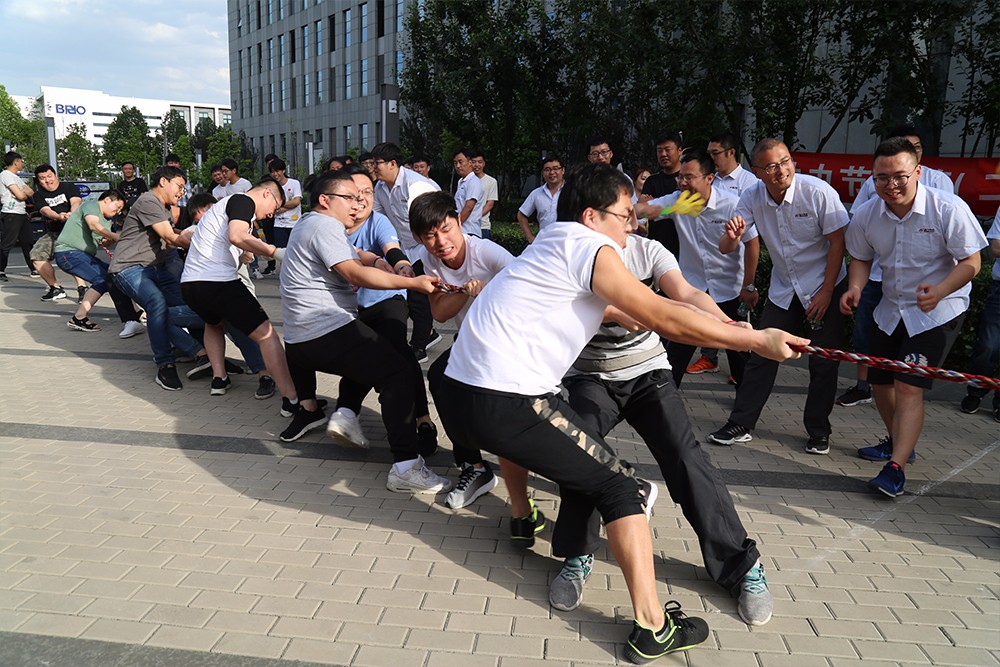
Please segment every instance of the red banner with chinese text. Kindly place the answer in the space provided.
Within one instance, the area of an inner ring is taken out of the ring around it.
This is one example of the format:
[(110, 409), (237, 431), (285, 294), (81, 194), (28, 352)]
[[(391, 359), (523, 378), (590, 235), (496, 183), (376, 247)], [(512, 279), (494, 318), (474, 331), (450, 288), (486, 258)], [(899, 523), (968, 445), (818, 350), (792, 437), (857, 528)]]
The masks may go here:
[[(921, 163), (946, 173), (955, 184), (957, 194), (965, 200), (977, 216), (993, 218), (1000, 204), (1000, 159), (930, 157), (924, 156)], [(793, 156), (798, 171), (821, 178), (829, 183), (837, 190), (845, 204), (850, 206), (864, 182), (871, 174), (872, 159), (870, 155), (795, 152)]]

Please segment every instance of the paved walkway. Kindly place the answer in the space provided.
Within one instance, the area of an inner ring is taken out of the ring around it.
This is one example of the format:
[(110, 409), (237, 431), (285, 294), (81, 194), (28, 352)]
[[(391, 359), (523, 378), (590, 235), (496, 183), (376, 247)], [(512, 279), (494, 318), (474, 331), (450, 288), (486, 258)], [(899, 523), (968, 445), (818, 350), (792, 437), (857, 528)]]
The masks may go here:
[[(622, 663), (622, 644), (631, 624), (623, 577), (601, 552), (582, 607), (569, 614), (547, 605), (547, 585), (560, 566), (551, 558), (547, 532), (527, 554), (508, 546), (504, 486), (463, 511), (451, 512), (433, 498), (398, 495), (384, 488), (390, 459), (372, 396), (362, 420), (374, 446), (368, 453), (338, 448), (315, 433), (287, 447), (275, 437), (287, 422), (278, 415), (279, 400), (253, 401), (254, 379), (239, 376), (225, 397), (209, 397), (207, 381), (187, 382), (183, 392), (167, 393), (156, 386), (146, 336), (120, 341), (114, 311), (102, 302), (93, 317), (105, 330), (90, 335), (66, 328), (72, 302), (41, 303), (42, 283), (15, 267), (0, 296), (0, 665), (70, 667), (329, 665), (546, 667)], [(706, 577), (694, 533), (664, 493), (652, 520), (660, 595), (707, 619), (713, 632), (703, 647), (656, 663), (723, 666), (1000, 665), (1000, 428), (985, 411), (969, 417), (956, 411), (962, 388), (941, 383), (930, 396), (925, 432), (905, 495), (893, 502), (869, 493), (863, 484), (879, 467), (854, 456), (856, 446), (873, 443), (881, 431), (873, 405), (835, 410), (833, 451), (826, 458), (806, 455), (800, 421), (806, 372), (800, 362), (786, 365), (752, 442), (730, 448), (705, 446), (723, 471), (749, 533), (759, 542), (775, 602), (775, 617), (765, 627), (749, 628), (735, 614), (735, 602)], [(722, 374), (688, 377), (683, 394), (700, 437), (724, 422), (734, 393)], [(660, 475), (632, 431), (622, 426), (613, 435), (623, 454), (654, 480)], [(536, 500), (552, 516), (558, 503), (550, 483), (535, 479)], [(266, 309), (277, 318), (276, 280), (258, 283)], [(323, 377), (320, 394), (335, 398), (336, 382)], [(430, 461), (442, 473), (451, 460), (446, 450)]]

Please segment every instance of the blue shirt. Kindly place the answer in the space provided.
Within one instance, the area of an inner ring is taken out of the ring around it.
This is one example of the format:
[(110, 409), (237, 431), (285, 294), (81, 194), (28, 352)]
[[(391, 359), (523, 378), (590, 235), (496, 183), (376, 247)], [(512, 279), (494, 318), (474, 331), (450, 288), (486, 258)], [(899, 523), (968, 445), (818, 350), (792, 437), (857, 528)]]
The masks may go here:
[[(355, 231), (347, 235), (348, 239), (356, 249), (368, 251), (384, 258), (383, 248), (385, 244), (392, 243), (399, 244), (398, 236), (394, 227), (386, 216), (378, 212), (373, 212), (371, 216)], [(357, 300), (359, 308), (368, 308), (382, 301), (397, 295), (406, 297), (406, 290), (381, 290), (359, 287), (357, 293)]]

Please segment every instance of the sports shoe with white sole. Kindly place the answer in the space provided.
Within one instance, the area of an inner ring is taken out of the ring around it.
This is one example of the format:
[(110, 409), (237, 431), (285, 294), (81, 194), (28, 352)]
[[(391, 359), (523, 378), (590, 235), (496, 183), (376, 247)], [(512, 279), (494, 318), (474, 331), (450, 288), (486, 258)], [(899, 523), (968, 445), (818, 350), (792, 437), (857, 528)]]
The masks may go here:
[(496, 487), (497, 479), (488, 463), (484, 462), (483, 469), (477, 469), (473, 464), (465, 464), (454, 488), (448, 495), (445, 501), (445, 505), (452, 509), (459, 509), (470, 504), (479, 497)]
[(427, 467), (422, 457), (418, 456), (411, 468), (402, 473), (398, 473), (394, 464), (390, 469), (386, 485), (390, 491), (405, 493), (431, 493), (435, 494), (450, 491), (452, 487), (452, 482), (446, 478), (439, 476)]
[(351, 418), (336, 410), (330, 417), (326, 427), (326, 435), (339, 444), (350, 447), (367, 448), (371, 445), (363, 432), (358, 417)]

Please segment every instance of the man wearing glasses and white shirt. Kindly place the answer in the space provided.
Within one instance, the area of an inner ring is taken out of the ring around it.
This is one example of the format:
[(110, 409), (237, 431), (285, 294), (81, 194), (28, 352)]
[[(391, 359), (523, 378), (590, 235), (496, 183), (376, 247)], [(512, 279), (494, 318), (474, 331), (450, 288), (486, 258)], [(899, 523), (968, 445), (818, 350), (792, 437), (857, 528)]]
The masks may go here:
[(550, 156), (542, 160), (542, 176), (544, 183), (531, 192), (519, 208), (517, 215), (518, 224), (529, 243), (534, 241), (536, 235), (531, 232), (529, 217), (535, 213), (539, 226), (539, 232), (549, 224), (556, 220), (559, 195), (563, 186), (564, 169), (559, 158)]
[(743, 168), (738, 159), (738, 150), (739, 144), (737, 138), (732, 133), (724, 133), (710, 137), (707, 152), (715, 164), (716, 172), (713, 186), (730, 192), (738, 197), (745, 191), (757, 183), (758, 179), (754, 174)]
[[(837, 304), (846, 287), (845, 237), (848, 215), (835, 190), (825, 181), (808, 175), (795, 173), (795, 164), (786, 146), (777, 139), (769, 138), (756, 143), (751, 154), (752, 172), (762, 180), (743, 194), (719, 244), (723, 253), (734, 251), (740, 242), (745, 242), (747, 229), (755, 226), (769, 250), (773, 265), (768, 298), (761, 319), (761, 328), (775, 327), (795, 332), (808, 320), (806, 334), (816, 346), (840, 348), (843, 338), (843, 317)], [(737, 388), (735, 407), (725, 425), (708, 436), (709, 441), (724, 445), (748, 442), (773, 388), (778, 368), (777, 364), (753, 353), (746, 366), (743, 380)], [(836, 398), (838, 362), (811, 355), (809, 361), (810, 379), (804, 412), (804, 423), (808, 436), (806, 453), (829, 454), (830, 416)]]

